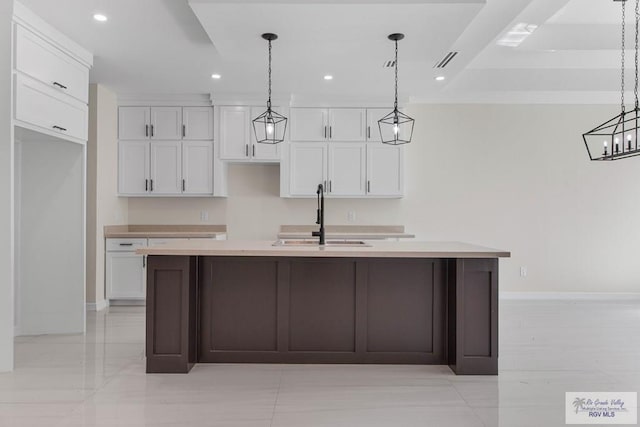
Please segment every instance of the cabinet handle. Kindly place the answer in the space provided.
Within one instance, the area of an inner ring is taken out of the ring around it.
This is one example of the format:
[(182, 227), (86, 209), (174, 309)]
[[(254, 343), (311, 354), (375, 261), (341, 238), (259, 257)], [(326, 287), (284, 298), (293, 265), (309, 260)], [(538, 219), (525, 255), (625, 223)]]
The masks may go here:
[(150, 191), (153, 192), (153, 179), (151, 179), (150, 182)]
[(327, 134), (327, 127), (325, 124), (324, 129), (324, 137), (326, 140)]
[(119, 246), (133, 246), (133, 243), (120, 243)]
[(143, 268), (146, 268), (146, 255), (143, 255)]
[(371, 137), (371, 128), (369, 125), (367, 128), (367, 138), (370, 139)]
[(182, 190), (184, 193), (185, 189), (185, 179), (182, 179)]
[(329, 139), (332, 139), (332, 126), (329, 126)]
[(186, 137), (186, 125), (183, 124), (182, 127), (182, 137)]
[(62, 131), (67, 131), (67, 129), (56, 125), (55, 126), (54, 124), (53, 129), (56, 129)]
[(252, 147), (252, 157), (255, 157), (256, 153), (255, 152), (255, 144), (253, 144)]
[(328, 192), (327, 189), (328, 191), (327, 186), (327, 182), (325, 179), (323, 182), (323, 186), (324, 192)]
[(55, 82), (54, 80), (53, 85), (65, 90), (68, 89), (67, 86), (64, 85), (58, 82)]
[(329, 192), (332, 192), (332, 180), (329, 180)]
[(145, 125), (145, 137), (149, 137), (149, 125)]
[(248, 157), (249, 156), (248, 149), (249, 151), (249, 147), (248, 144), (245, 144), (245, 157)]
[(371, 188), (370, 184), (370, 180), (368, 180), (367, 183), (367, 192), (370, 193), (371, 189), (369, 188)]
[(148, 192), (149, 188), (148, 190), (148, 186), (149, 182), (148, 179), (145, 179), (145, 192)]
[(154, 137), (154, 126), (153, 124), (150, 126), (151, 130), (151, 137)]

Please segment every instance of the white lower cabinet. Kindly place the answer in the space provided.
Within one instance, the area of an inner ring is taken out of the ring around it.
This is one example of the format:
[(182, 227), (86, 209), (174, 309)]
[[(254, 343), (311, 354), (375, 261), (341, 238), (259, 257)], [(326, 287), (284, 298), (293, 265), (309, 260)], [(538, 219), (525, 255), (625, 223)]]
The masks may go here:
[(105, 268), (106, 296), (107, 300), (117, 300), (121, 299), (130, 300), (137, 300), (144, 299), (146, 295), (146, 256), (135, 254), (136, 248), (146, 246), (146, 239), (107, 239), (107, 247)]

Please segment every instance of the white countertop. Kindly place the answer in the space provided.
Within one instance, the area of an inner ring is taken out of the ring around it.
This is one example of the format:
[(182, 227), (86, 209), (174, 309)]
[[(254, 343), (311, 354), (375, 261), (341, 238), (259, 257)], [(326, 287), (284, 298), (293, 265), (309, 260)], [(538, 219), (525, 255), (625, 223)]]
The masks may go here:
[(204, 256), (254, 256), (277, 257), (358, 257), (401, 258), (487, 258), (510, 257), (510, 253), (503, 250), (479, 246), (461, 242), (446, 242), (390, 241), (370, 242), (370, 246), (366, 247), (314, 246), (274, 246), (274, 241), (212, 240), (201, 241), (193, 240), (181, 242), (169, 243), (160, 246), (140, 248), (135, 253), (147, 255), (181, 255)]

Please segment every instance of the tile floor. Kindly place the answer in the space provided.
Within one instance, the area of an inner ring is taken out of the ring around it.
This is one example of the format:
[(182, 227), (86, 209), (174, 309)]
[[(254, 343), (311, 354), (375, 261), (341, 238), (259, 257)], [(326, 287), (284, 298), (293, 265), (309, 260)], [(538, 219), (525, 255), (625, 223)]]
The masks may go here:
[(21, 337), (17, 339), (15, 373), (0, 374), (0, 427), (41, 426), (207, 426), (252, 427), (381, 426), (548, 427), (564, 425), (564, 391), (640, 391), (640, 302), (502, 301), (500, 309), (500, 375), (496, 377), (456, 377), (444, 366), (295, 365), (197, 365), (189, 375), (145, 375), (144, 370), (144, 313), (142, 308), (123, 307), (89, 315), (87, 335)]

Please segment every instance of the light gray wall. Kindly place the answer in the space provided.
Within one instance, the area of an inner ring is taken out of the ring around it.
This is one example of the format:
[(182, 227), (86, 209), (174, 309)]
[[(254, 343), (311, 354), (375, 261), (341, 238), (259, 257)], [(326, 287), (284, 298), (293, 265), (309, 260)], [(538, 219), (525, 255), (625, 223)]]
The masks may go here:
[[(348, 211), (355, 211), (358, 224), (403, 224), (421, 240), (460, 240), (512, 251), (513, 257), (501, 262), (501, 290), (515, 292), (640, 292), (640, 192), (635, 189), (640, 175), (640, 157), (611, 163), (590, 163), (580, 134), (618, 113), (615, 106), (475, 105), (414, 105), (407, 110), (416, 120), (414, 140), (406, 149), (406, 198), (399, 200), (327, 200), (327, 223), (346, 224)], [(228, 223), (230, 239), (274, 239), (280, 224), (312, 224), (315, 220), (315, 200), (282, 200), (278, 194), (279, 166), (230, 165), (229, 199), (130, 199), (128, 220), (132, 223), (199, 223), (201, 210), (209, 212), (209, 223)], [(527, 277), (520, 277), (520, 267), (527, 267)]]
[(11, 20), (13, 10), (13, 0), (0, 0), (0, 372), (13, 370), (14, 301), (13, 290), (13, 149), (13, 139), (11, 121)]
[(87, 303), (95, 304), (99, 307), (105, 304), (104, 225), (126, 224), (128, 212), (127, 199), (117, 197), (117, 162), (118, 151), (117, 142), (117, 99), (115, 94), (102, 85), (91, 84), (90, 88), (89, 107), (89, 138), (87, 148)]

